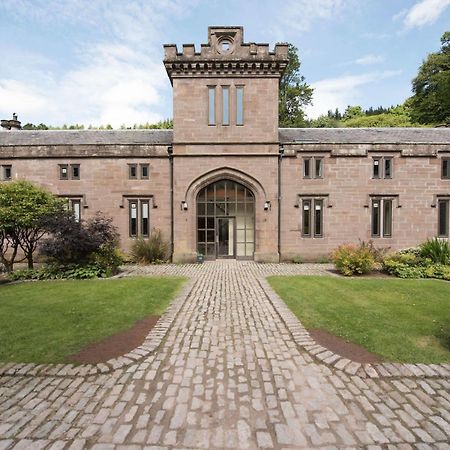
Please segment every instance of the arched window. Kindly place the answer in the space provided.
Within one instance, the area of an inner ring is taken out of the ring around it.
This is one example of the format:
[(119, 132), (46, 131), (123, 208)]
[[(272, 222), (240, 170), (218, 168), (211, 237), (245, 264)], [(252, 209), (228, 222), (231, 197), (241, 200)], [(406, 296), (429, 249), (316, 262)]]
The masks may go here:
[(198, 193), (197, 200), (197, 251), (209, 259), (222, 258), (242, 258), (252, 259), (255, 247), (255, 199), (253, 193), (247, 188), (241, 184), (231, 180), (220, 180), (205, 187)]

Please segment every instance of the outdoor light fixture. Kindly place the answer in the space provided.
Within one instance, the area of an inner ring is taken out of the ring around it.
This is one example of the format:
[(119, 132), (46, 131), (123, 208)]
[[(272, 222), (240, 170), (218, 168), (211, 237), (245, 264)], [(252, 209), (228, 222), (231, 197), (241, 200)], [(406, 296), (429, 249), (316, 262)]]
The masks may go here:
[(188, 206), (186, 201), (182, 200), (184, 201), (181, 201), (181, 210), (185, 210), (184, 211), (188, 210)]
[(267, 211), (271, 209), (271, 205), (270, 201), (266, 201), (264, 204), (264, 210)]

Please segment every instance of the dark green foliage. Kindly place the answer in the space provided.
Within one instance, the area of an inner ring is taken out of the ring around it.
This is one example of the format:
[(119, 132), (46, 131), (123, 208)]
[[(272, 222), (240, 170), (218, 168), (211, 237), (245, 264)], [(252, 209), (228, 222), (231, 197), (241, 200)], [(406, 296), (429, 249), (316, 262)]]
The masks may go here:
[(412, 88), (414, 95), (407, 101), (410, 107), (413, 120), (426, 124), (434, 124), (450, 122), (450, 32), (446, 31), (441, 38), (441, 50), (435, 53), (430, 53), (420, 67), (417, 75), (412, 82)]
[(134, 241), (131, 248), (131, 255), (134, 262), (145, 264), (167, 262), (169, 245), (164, 239), (162, 233), (159, 229), (153, 229), (148, 239), (139, 238)]
[(420, 255), (424, 258), (429, 258), (435, 263), (446, 265), (450, 264), (450, 248), (449, 244), (447, 240), (443, 240), (436, 238), (429, 239), (420, 245), (419, 248)]
[(313, 89), (305, 82), (305, 78), (301, 76), (299, 71), (301, 64), (298, 54), (298, 50), (293, 44), (288, 44), (288, 52), (289, 62), (285, 71), (282, 76), (280, 81), (279, 98), (279, 127), (306, 127), (308, 124), (305, 118), (304, 107), (312, 102)]
[(56, 264), (51, 265), (47, 265), (39, 269), (31, 269), (19, 270), (12, 273), (8, 277), (11, 281), (26, 280), (46, 280), (69, 279), (83, 279), (104, 278), (112, 275), (112, 271), (107, 266), (103, 266), (96, 264), (87, 264), (83, 265), (79, 264), (75, 264), (64, 266)]

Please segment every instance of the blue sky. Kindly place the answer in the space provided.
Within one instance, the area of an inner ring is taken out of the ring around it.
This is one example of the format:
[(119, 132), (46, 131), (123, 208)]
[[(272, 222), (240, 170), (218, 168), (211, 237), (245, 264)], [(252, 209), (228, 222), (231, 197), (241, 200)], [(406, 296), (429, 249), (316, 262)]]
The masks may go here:
[(315, 89), (313, 104), (307, 111), (311, 118), (337, 107), (343, 109), (349, 104), (358, 104), (364, 107), (402, 103), (411, 93), (411, 81), (426, 54), (439, 50), (441, 33), (450, 30), (450, 0), (286, 0), (282, 1), (206, 0), (0, 0), (0, 39), (2, 43), (0, 62), (0, 118), (8, 118), (16, 111), (21, 121), (57, 125), (77, 123), (98, 125), (109, 123), (116, 127), (172, 117), (172, 92), (162, 61), (164, 43), (194, 43), (198, 46), (207, 41), (207, 26), (212, 25), (243, 25), (245, 41), (274, 43), (278, 41), (291, 42), (298, 47), (302, 63), (301, 72)]

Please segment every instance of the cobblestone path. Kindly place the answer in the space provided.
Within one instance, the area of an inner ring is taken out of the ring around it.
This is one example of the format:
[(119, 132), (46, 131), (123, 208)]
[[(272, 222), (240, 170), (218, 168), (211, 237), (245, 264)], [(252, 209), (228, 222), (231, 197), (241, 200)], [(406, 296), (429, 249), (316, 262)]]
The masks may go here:
[(450, 383), (447, 377), (413, 377), (365, 378), (349, 375), (317, 360), (298, 346), (257, 279), (268, 273), (295, 273), (306, 269), (306, 273), (325, 273), (326, 266), (317, 266), (260, 265), (253, 263), (218, 263), (195, 266), (170, 266), (146, 270), (150, 273), (186, 274), (196, 278), (193, 287), (159, 350), (135, 364), (108, 373), (84, 377), (0, 376), (0, 450), (8, 448), (21, 449), (43, 448), (60, 449), (172, 449), (341, 448), (450, 449)]

